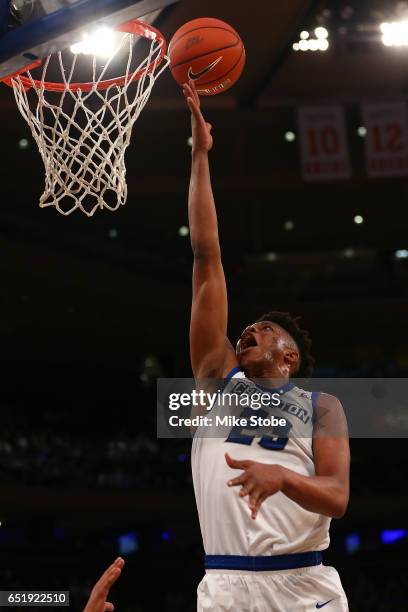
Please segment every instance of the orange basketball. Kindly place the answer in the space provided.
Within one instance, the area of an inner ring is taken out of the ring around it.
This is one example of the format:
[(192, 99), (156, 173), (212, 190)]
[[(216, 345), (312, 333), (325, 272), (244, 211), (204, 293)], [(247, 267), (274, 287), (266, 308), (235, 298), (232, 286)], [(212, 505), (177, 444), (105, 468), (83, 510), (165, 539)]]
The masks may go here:
[(178, 29), (174, 35), (169, 45), (170, 67), (173, 77), (181, 85), (191, 79), (195, 81), (197, 90), (200, 95), (214, 95), (227, 90), (239, 79), (245, 64), (245, 48), (239, 35), (231, 26), (220, 20), (212, 18), (200, 18), (188, 22)]

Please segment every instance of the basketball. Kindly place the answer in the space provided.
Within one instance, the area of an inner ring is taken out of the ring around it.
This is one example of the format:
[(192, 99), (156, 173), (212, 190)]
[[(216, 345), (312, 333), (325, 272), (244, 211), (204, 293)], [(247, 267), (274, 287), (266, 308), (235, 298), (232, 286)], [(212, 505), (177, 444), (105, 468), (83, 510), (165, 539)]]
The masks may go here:
[(245, 64), (245, 49), (239, 34), (228, 24), (220, 20), (212, 18), (199, 18), (188, 22), (179, 28), (174, 35), (169, 46), (170, 67), (172, 75), (181, 86), (190, 79), (195, 81), (197, 92), (201, 95), (214, 95), (224, 92), (234, 85), (241, 75)]

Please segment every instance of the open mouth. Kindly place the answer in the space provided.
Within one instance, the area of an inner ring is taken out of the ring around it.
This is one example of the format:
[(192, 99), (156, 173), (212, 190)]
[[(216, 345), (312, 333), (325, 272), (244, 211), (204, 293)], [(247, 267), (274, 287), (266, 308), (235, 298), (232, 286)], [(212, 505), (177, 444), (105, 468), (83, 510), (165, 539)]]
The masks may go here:
[(240, 352), (241, 352), (250, 348), (253, 348), (258, 346), (257, 341), (254, 335), (250, 334), (248, 334), (241, 339), (240, 344)]

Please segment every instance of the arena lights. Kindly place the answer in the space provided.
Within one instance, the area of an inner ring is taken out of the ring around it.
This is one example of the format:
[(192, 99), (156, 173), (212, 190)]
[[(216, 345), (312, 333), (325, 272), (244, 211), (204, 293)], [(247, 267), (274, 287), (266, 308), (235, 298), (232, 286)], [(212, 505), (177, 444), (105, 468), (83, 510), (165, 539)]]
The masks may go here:
[(287, 220), (284, 224), (284, 229), (287, 231), (292, 231), (294, 228), (294, 222), (291, 220)]
[(266, 260), (269, 262), (275, 262), (278, 258), (277, 254), (273, 252), (271, 252), (266, 254)]
[(395, 257), (398, 259), (408, 259), (408, 249), (400, 249), (395, 252)]
[(361, 138), (365, 138), (367, 134), (367, 128), (363, 126), (359, 126), (357, 132), (359, 137), (360, 136)]
[(349, 554), (353, 554), (357, 552), (360, 548), (361, 546), (361, 537), (359, 533), (355, 532), (356, 533), (351, 533), (346, 536), (345, 539), (345, 547), (348, 553)]
[(20, 149), (24, 150), (28, 148), (29, 146), (29, 140), (25, 138), (23, 138), (19, 140), (18, 145)]
[(103, 58), (108, 58), (113, 55), (116, 47), (118, 47), (125, 36), (123, 33), (117, 32), (106, 26), (102, 26), (92, 32), (83, 32), (82, 36), (82, 40), (70, 46), (71, 52), (76, 55), (80, 54), (93, 55)]
[(364, 218), (360, 215), (356, 215), (354, 218), (354, 223), (358, 225), (360, 225), (364, 223)]
[(188, 136), (187, 142), (187, 146), (191, 148), (193, 144), (193, 139), (191, 135), (189, 138)]
[(344, 256), (349, 259), (353, 258), (355, 255), (355, 250), (351, 248), (348, 248), (344, 250)]
[(404, 538), (408, 535), (408, 531), (405, 529), (392, 529), (388, 530), (381, 530), (381, 540), (382, 544), (386, 545), (393, 544), (398, 541)]
[(315, 38), (311, 38), (309, 31), (302, 31), (300, 35), (300, 41), (293, 43), (293, 51), (326, 51), (329, 47), (329, 40), (328, 42), (329, 33), (327, 29), (323, 27), (317, 27), (314, 31)]
[(408, 21), (401, 21), (399, 22), (383, 23), (379, 26), (382, 33), (382, 41), (384, 45), (389, 47), (394, 46), (408, 46)]
[(186, 226), (181, 226), (178, 231), (179, 235), (179, 236), (183, 237), (187, 237), (189, 234), (189, 228)]
[(285, 138), (286, 142), (292, 143), (293, 142), (296, 140), (296, 135), (295, 133), (291, 131), (287, 131), (285, 134)]
[(119, 234), (117, 229), (116, 228), (112, 228), (108, 231), (108, 235), (110, 239), (117, 239)]

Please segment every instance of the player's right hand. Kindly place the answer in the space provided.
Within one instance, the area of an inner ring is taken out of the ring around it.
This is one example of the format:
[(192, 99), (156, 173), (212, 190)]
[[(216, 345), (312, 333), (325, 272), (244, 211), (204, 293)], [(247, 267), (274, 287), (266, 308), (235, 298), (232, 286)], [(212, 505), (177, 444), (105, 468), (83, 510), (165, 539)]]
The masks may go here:
[(208, 123), (205, 120), (200, 109), (200, 100), (193, 80), (191, 80), (183, 85), (183, 92), (191, 112), (192, 122), (192, 147), (193, 153), (200, 151), (206, 152), (210, 151), (213, 145), (213, 139), (211, 133), (212, 126)]
[(86, 606), (83, 612), (113, 612), (114, 608), (113, 604), (107, 601), (110, 589), (119, 577), (125, 562), (122, 558), (118, 557), (103, 574), (93, 588)]

